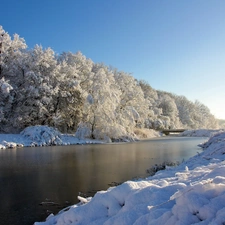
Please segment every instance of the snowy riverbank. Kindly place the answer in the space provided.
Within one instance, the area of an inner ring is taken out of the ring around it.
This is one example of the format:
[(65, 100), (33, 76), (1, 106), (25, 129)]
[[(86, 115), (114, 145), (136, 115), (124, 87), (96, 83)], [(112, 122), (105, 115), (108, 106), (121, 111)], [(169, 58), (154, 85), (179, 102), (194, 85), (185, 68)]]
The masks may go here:
[(216, 224), (225, 224), (225, 156), (225, 132), (220, 132), (210, 138), (208, 142), (201, 145), (204, 149), (202, 153), (195, 156), (175, 168), (167, 168), (166, 170), (158, 172), (152, 177), (136, 181), (128, 181), (116, 187), (109, 188), (108, 190), (99, 192), (92, 198), (86, 199), (79, 197), (80, 203), (71, 207), (68, 211), (62, 211), (56, 216), (50, 215), (45, 222), (36, 222), (35, 225), (65, 225), (69, 224), (90, 225), (111, 225), (115, 224), (126, 225), (136, 224), (134, 225), (152, 224), (165, 225)]
[[(74, 134), (63, 134), (61, 133), (57, 130), (51, 127), (46, 126), (42, 126), (36, 125), (38, 126), (32, 126), (25, 129), (19, 134), (0, 134), (0, 149), (12, 148), (19, 147), (31, 147), (40, 146), (63, 145), (87, 144), (108, 143), (110, 139), (102, 140), (98, 140), (83, 138), (79, 138)], [(147, 138), (158, 137), (160, 136), (159, 132), (153, 130), (145, 129), (141, 130), (136, 129), (136, 131), (141, 139), (143, 137)], [(127, 142), (131, 141), (131, 139), (125, 137), (120, 140), (121, 141)]]
[(219, 132), (225, 131), (224, 130), (206, 129), (199, 129), (197, 130), (187, 130), (181, 133), (179, 136), (194, 137), (210, 137)]
[[(35, 225), (66, 225), (70, 224), (83, 225), (110, 225), (114, 224), (128, 225), (132, 224), (139, 225), (148, 224), (171, 225), (178, 224), (182, 225), (199, 224), (225, 224), (225, 132), (216, 130), (193, 130), (182, 133), (181, 136), (196, 136), (211, 137), (209, 141), (200, 145), (205, 150), (187, 161), (176, 167), (167, 167), (166, 170), (157, 172), (154, 176), (135, 181), (128, 181), (116, 187), (109, 188), (108, 190), (97, 192), (93, 198), (84, 198), (77, 196), (81, 203), (71, 206), (68, 211), (63, 210), (57, 215), (50, 215), (45, 222), (36, 222)], [(63, 134), (52, 128), (45, 126), (37, 126), (33, 127), (29, 127), (19, 134), (0, 134), (0, 148), (5, 149), (20, 146), (37, 146), (104, 143), (100, 141), (79, 139), (74, 136), (76, 135)]]
[(0, 149), (12, 148), (19, 147), (31, 147), (40, 146), (61, 145), (67, 145), (82, 144), (86, 144), (103, 143), (103, 142), (99, 140), (81, 139), (75, 137), (75, 135), (71, 134), (63, 134), (51, 127), (45, 126), (33, 126), (25, 129), (19, 134), (0, 134)]
[[(25, 129), (19, 134), (0, 134), (0, 149), (12, 148), (19, 147), (31, 147), (40, 146), (63, 145), (87, 144), (106, 143), (107, 141), (100, 140), (86, 139), (82, 138), (82, 139), (77, 138), (75, 134), (62, 134), (57, 130), (51, 127), (45, 126), (32, 126)], [(179, 136), (190, 136), (205, 137), (209, 137), (220, 131), (218, 130), (205, 130), (189, 130), (184, 132)], [(147, 138), (159, 137), (160, 136), (159, 132), (152, 130), (146, 129), (144, 130), (137, 130), (137, 133), (140, 139)], [(123, 141), (131, 141), (125, 138), (124, 138)]]

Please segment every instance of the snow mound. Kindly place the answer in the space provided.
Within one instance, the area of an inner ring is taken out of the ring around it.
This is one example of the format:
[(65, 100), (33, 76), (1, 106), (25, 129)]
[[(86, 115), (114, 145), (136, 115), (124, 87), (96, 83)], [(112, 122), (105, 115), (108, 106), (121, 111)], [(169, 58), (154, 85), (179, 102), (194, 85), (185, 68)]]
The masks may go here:
[(0, 144), (0, 149), (15, 148), (20, 147), (24, 147), (24, 145), (20, 143), (11, 141), (8, 141), (2, 140)]
[(209, 147), (212, 143), (213, 144), (218, 143), (216, 144), (221, 143), (223, 144), (225, 141), (225, 132), (219, 132), (217, 133), (210, 138), (209, 140), (204, 143), (199, 145), (200, 147), (205, 148)]
[(60, 137), (61, 137), (61, 133), (57, 130), (54, 128), (46, 126), (42, 126), (38, 125), (36, 126), (31, 126), (24, 129), (20, 134), (24, 137), (30, 140), (31, 144), (31, 146), (40, 146), (57, 145), (62, 145), (63, 143)]
[(6, 147), (4, 148), (10, 148), (23, 147), (23, 144), (21, 144), (13, 142), (2, 141), (2, 145)]
[(81, 199), (82, 204), (72, 205), (68, 211), (63, 211), (55, 216), (52, 213), (45, 222), (36, 222), (35, 225), (65, 225), (69, 224), (78, 225), (113, 225), (117, 224), (124, 225), (141, 225), (145, 224), (152, 225), (169, 225), (212, 224), (225, 224), (225, 143), (225, 132), (222, 132), (209, 139), (208, 144), (205, 143), (205, 150), (184, 163), (175, 168), (158, 172), (153, 176), (143, 180), (133, 181), (128, 181), (118, 186), (110, 188), (106, 191), (97, 192), (93, 198), (85, 200)]
[(5, 145), (0, 144), (0, 149), (6, 149)]
[(212, 130), (204, 129), (200, 129), (198, 130), (187, 130), (183, 132), (180, 134), (178, 135), (181, 136), (196, 137), (210, 137), (217, 133), (223, 131), (221, 130)]

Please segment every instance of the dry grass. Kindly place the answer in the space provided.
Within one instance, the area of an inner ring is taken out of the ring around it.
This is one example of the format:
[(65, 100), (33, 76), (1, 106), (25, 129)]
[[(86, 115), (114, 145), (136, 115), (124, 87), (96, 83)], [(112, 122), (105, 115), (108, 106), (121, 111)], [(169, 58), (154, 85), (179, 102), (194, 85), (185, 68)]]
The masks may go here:
[(135, 128), (134, 130), (134, 134), (140, 139), (144, 139), (148, 138), (159, 137), (161, 136), (160, 133), (152, 129), (148, 129), (144, 128), (140, 129), (141, 128)]

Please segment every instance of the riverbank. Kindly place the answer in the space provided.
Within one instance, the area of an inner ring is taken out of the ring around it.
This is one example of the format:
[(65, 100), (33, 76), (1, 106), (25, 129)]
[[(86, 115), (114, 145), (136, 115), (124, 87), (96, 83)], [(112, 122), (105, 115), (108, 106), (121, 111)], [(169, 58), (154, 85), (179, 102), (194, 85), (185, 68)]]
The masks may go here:
[[(63, 145), (63, 146), (67, 145), (86, 144), (90, 144), (109, 143), (109, 140), (84, 139), (81, 139), (77, 138), (75, 134), (63, 134), (61, 133), (57, 130), (51, 127), (45, 126), (30, 126), (32, 127), (28, 127), (18, 134), (0, 134), (0, 149), (14, 148), (19, 147), (24, 147), (47, 146), (52, 146), (59, 145), (57, 146)], [(152, 130), (147, 129), (143, 130), (139, 129), (136, 129), (137, 134), (142, 138), (145, 137), (147, 138), (158, 137), (160, 136), (159, 132)], [(129, 142), (132, 140), (125, 137), (119, 141), (123, 142)]]
[[(90, 144), (109, 143), (103, 140), (85, 139), (81, 139), (77, 138), (75, 134), (62, 134), (57, 130), (51, 127), (45, 126), (32, 126), (25, 129), (19, 134), (0, 134), (0, 149), (14, 148), (19, 147), (33, 147), (38, 146), (67, 145), (86, 144)], [(218, 130), (207, 130), (201, 129), (203, 130), (191, 130), (183, 132), (180, 136), (188, 136), (205, 137), (209, 137), (220, 131)], [(145, 129), (146, 130), (137, 129), (136, 132), (141, 141), (147, 138), (159, 137), (161, 136), (159, 132), (153, 130)], [(124, 138), (122, 141), (127, 142), (131, 140)]]
[(166, 170), (157, 172), (154, 176), (135, 181), (128, 181), (116, 187), (109, 188), (108, 190), (97, 192), (93, 198), (84, 198), (77, 196), (81, 203), (71, 206), (68, 211), (61, 211), (56, 217), (52, 214), (47, 218), (46, 222), (36, 222), (35, 225), (62, 225), (73, 224), (86, 225), (103, 224), (107, 225), (118, 224), (130, 225), (131, 224), (139, 225), (146, 224), (172, 225), (177, 224), (183, 225), (198, 224), (221, 224), (225, 223), (224, 214), (225, 216), (225, 149), (225, 132), (219, 132), (212, 137), (205, 143), (200, 146), (205, 150), (177, 167), (166, 168)]
[(57, 130), (51, 127), (45, 126), (31, 126), (33, 127), (28, 127), (18, 134), (0, 134), (0, 149), (12, 148), (19, 147), (27, 147), (44, 146), (61, 145), (65, 145), (86, 144), (90, 144), (103, 143), (103, 141), (97, 140), (86, 139), (82, 139), (76, 138), (74, 134), (63, 134), (61, 133)]

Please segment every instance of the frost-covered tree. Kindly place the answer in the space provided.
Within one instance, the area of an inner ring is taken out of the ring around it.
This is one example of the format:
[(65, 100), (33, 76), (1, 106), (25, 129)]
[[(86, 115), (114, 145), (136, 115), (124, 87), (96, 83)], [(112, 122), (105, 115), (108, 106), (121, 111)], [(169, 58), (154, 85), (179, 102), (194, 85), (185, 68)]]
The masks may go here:
[(218, 124), (215, 118), (210, 112), (209, 108), (200, 102), (199, 101), (195, 101), (194, 106), (195, 104), (195, 111), (194, 118), (196, 119), (196, 123), (198, 122), (202, 128), (217, 128), (218, 126)]
[[(107, 67), (101, 64), (94, 65), (92, 70), (93, 76), (91, 81), (88, 86), (88, 91), (85, 102), (84, 107), (85, 117), (81, 126), (85, 130), (89, 129), (90, 131), (88, 132), (91, 138), (102, 138), (100, 139), (109, 138), (114, 138), (121, 133), (120, 127), (117, 123), (115, 110), (119, 102), (119, 98), (120, 92), (118, 88), (115, 84), (113, 73), (109, 71)], [(80, 127), (80, 134), (84, 133), (83, 132)]]
[(55, 110), (54, 101), (54, 96), (56, 96), (58, 92), (58, 88), (57, 79), (58, 72), (57, 63), (54, 57), (54, 51), (50, 49), (43, 50), (41, 46), (35, 46), (35, 48), (27, 53), (26, 58), (24, 61), (23, 68), (24, 68), (23, 75), (20, 82), (14, 82), (15, 88), (16, 98), (13, 104), (13, 113), (19, 115), (16, 117), (14, 117), (13, 124), (14, 124), (21, 129), (27, 126), (32, 125), (40, 124), (45, 125), (49, 124), (52, 120), (52, 114)]
[(16, 34), (11, 38), (9, 34), (0, 26), (0, 126), (1, 132), (17, 132), (28, 126), (35, 125), (46, 125), (53, 126), (64, 132), (73, 132), (77, 130), (76, 135), (79, 137), (85, 137), (100, 138), (110, 140), (120, 139), (126, 137), (135, 137), (135, 129), (149, 128), (160, 129), (176, 127), (195, 128), (216, 128), (217, 122), (206, 106), (199, 102), (194, 103), (181, 96), (177, 96), (173, 94), (154, 90), (146, 81), (138, 81), (133, 77), (125, 72), (110, 68), (103, 64), (95, 63), (91, 60), (87, 58), (80, 52), (74, 54), (70, 52), (64, 52), (58, 56), (51, 48), (44, 49), (40, 46), (36, 45), (33, 49), (28, 50), (25, 41)]
[(60, 130), (64, 132), (75, 132), (83, 116), (83, 99), (81, 94), (82, 90), (80, 87), (79, 83), (76, 78), (76, 71), (73, 66), (68, 65), (66, 61), (59, 61), (59, 74), (60, 78), (58, 78), (58, 92), (55, 96), (53, 100), (54, 104), (54, 108), (52, 125)]
[(7, 113), (11, 110), (12, 104), (14, 98), (12, 93), (13, 87), (10, 85), (8, 80), (4, 80), (6, 79), (4, 77), (0, 79), (0, 124), (4, 124), (6, 126), (0, 126), (0, 131), (7, 131), (6, 127), (8, 124), (9, 123)]
[(221, 129), (225, 129), (225, 120), (221, 119), (217, 119), (219, 129), (220, 128)]
[(178, 111), (177, 106), (173, 98), (166, 94), (161, 94), (160, 99), (160, 103), (158, 107), (162, 109), (162, 113), (161, 118), (164, 122), (165, 124), (165, 128), (178, 128), (180, 127), (180, 123), (178, 115)]
[(176, 103), (179, 114), (179, 118), (181, 122), (183, 127), (186, 128), (193, 128), (195, 127), (195, 123), (193, 115), (195, 111), (195, 107), (193, 102), (189, 101), (185, 96), (179, 96), (173, 95)]
[[(162, 109), (158, 108), (158, 96), (157, 91), (150, 86), (146, 81), (142, 80), (138, 82), (144, 94), (144, 98), (145, 98), (149, 109), (148, 110), (147, 119), (146, 117), (145, 123), (145, 127), (148, 128), (152, 129), (158, 127), (156, 128), (160, 127), (156, 124), (163, 124), (157, 119), (162, 113)], [(157, 121), (159, 122), (154, 122)]]
[(14, 81), (20, 79), (18, 71), (18, 65), (20, 65), (23, 57), (23, 50), (27, 48), (27, 46), (24, 39), (20, 38), (18, 34), (14, 34), (13, 38), (12, 40), (10, 36), (0, 25), (0, 78), (5, 77), (13, 79)]
[(67, 76), (69, 75), (70, 78), (75, 80), (78, 81), (81, 88), (85, 97), (86, 97), (92, 83), (92, 79), (94, 74), (92, 70), (93, 70), (93, 66), (94, 64), (91, 60), (86, 58), (81, 52), (77, 52), (76, 54), (69, 52), (68, 53), (64, 52), (59, 56), (58, 61), (62, 63), (64, 61), (67, 65), (68, 69)]
[(120, 102), (116, 110), (118, 123), (125, 127), (128, 132), (128, 133), (132, 133), (135, 127), (140, 127), (138, 128), (144, 127), (145, 121), (148, 115), (149, 110), (148, 101), (144, 98), (144, 94), (140, 86), (135, 78), (130, 75), (123, 72), (116, 72), (114, 75), (116, 83), (120, 89), (121, 93), (120, 98)]
[(156, 90), (151, 87), (148, 83), (149, 82), (143, 81), (145, 80), (141, 80), (139, 81), (138, 82), (138, 83), (140, 86), (144, 94), (145, 99), (148, 99), (150, 104), (150, 106), (154, 105), (157, 99), (158, 99), (158, 95)]

